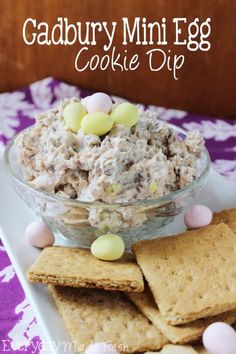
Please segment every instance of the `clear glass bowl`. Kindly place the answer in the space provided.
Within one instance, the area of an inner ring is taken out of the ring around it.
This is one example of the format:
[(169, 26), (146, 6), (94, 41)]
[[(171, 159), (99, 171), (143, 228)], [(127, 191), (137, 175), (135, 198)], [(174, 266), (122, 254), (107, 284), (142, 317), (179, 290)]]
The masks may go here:
[[(16, 155), (15, 136), (5, 149), (4, 160), (9, 179), (18, 194), (32, 210), (47, 223), (56, 234), (75, 241), (82, 247), (89, 247), (94, 239), (105, 232), (109, 232), (118, 233), (123, 239), (127, 248), (133, 243), (142, 239), (149, 239), (157, 236), (158, 229), (169, 223), (177, 215), (193, 200), (205, 183), (210, 167), (210, 158), (207, 150), (205, 148), (198, 162), (199, 177), (193, 182), (184, 188), (159, 198), (129, 203), (119, 203), (87, 202), (65, 198), (43, 192), (34, 188), (27, 182), (23, 178), (21, 168), (17, 162)], [(187, 133), (182, 129), (170, 124), (168, 125), (176, 132), (180, 139), (184, 139)]]

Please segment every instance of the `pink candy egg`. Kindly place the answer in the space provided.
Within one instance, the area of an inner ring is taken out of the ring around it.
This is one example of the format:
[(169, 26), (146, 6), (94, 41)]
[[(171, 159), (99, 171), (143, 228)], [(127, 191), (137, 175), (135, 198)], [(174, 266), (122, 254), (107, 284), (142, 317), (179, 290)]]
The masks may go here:
[(236, 354), (236, 333), (234, 329), (232, 327), (225, 323), (221, 322), (216, 322), (207, 327), (203, 334), (203, 343), (206, 349), (212, 354)]
[(119, 354), (112, 345), (112, 344), (107, 343), (103, 342), (104, 343), (95, 343), (88, 346), (85, 352), (85, 354)]
[(86, 108), (87, 111), (87, 108), (88, 102), (91, 96), (87, 96), (82, 99), (81, 100), (82, 105)]
[(55, 240), (54, 235), (50, 228), (42, 221), (38, 220), (33, 222), (28, 225), (25, 231), (25, 237), (28, 242), (32, 245), (39, 248), (42, 248), (53, 245), (53, 244)]
[(97, 112), (109, 113), (111, 111), (112, 107), (112, 102), (111, 97), (106, 94), (101, 92), (97, 92), (99, 93), (96, 93), (91, 96), (90, 97), (86, 104), (86, 108), (88, 112), (88, 113)]
[(210, 224), (212, 219), (212, 211), (207, 207), (203, 205), (197, 205), (197, 204), (187, 208), (184, 215), (184, 221), (186, 225), (189, 229), (195, 229), (206, 226)]

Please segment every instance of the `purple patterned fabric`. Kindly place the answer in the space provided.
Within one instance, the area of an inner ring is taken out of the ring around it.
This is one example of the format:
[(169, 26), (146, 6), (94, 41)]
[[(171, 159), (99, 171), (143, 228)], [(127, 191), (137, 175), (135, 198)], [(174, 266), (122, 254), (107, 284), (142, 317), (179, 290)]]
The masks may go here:
[[(40, 352), (39, 346), (40, 342), (40, 331), (31, 308), (28, 303), (14, 270), (1, 242), (0, 244), (0, 353), (32, 353), (36, 354)], [(0, 94), (0, 159), (3, 152), (5, 144), (17, 132), (34, 123), (34, 115), (39, 112), (56, 106), (62, 98), (75, 96), (80, 97), (84, 97), (90, 93), (74, 86), (68, 85), (52, 78), (46, 78), (18, 91)], [(207, 147), (210, 153), (215, 168), (220, 173), (224, 175), (230, 180), (236, 183), (236, 120), (229, 120), (188, 113), (184, 111), (163, 108), (158, 106), (148, 106), (149, 109), (155, 111), (161, 119), (175, 124), (188, 130), (195, 128), (199, 129), (205, 138)], [(115, 99), (123, 101), (120, 97)]]

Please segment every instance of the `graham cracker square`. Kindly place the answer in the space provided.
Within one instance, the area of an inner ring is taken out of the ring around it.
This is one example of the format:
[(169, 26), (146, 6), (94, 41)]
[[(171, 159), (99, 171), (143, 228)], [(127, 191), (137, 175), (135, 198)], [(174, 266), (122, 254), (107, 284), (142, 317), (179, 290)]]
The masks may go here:
[(236, 232), (236, 208), (231, 208), (233, 209), (226, 209), (219, 212), (214, 212), (211, 224), (215, 224), (224, 223), (228, 225), (235, 234)]
[(133, 245), (133, 251), (147, 281), (155, 300), (162, 315), (168, 324), (175, 325), (184, 324), (198, 319), (216, 315), (236, 308), (236, 240), (235, 235), (226, 224), (222, 224), (209, 226), (201, 229), (186, 232), (177, 236), (160, 238), (151, 240), (141, 241)]
[(102, 288), (107, 290), (132, 291), (143, 291), (144, 287), (143, 277), (140, 269), (132, 255), (128, 254), (124, 255), (120, 260), (113, 262), (102, 261), (95, 258), (88, 249), (76, 248), (54, 246), (52, 247), (48, 247), (43, 250), (36, 261), (29, 270), (27, 274), (28, 279), (32, 282), (40, 282), (53, 285), (90, 288)]
[(126, 295), (137, 307), (168, 339), (171, 343), (176, 344), (184, 344), (198, 341), (201, 337), (204, 331), (211, 323), (216, 322), (224, 322), (230, 324), (234, 323), (236, 320), (236, 310), (229, 311), (225, 313), (203, 319), (200, 319), (190, 323), (183, 325), (179, 326), (175, 326), (169, 325), (162, 315), (155, 302), (148, 286), (146, 284), (144, 292), (140, 293), (126, 293)]
[(95, 342), (110, 342), (120, 351), (124, 353), (131, 353), (142, 352), (148, 350), (158, 350), (164, 346), (168, 341), (166, 337), (153, 325), (147, 319), (126, 297), (124, 293), (118, 292), (108, 292), (103, 290), (75, 288), (56, 286), (49, 286), (59, 311), (63, 319), (76, 349), (78, 353), (84, 352), (88, 345)]
[(194, 346), (194, 348), (197, 352), (199, 354), (211, 354), (201, 345), (197, 345), (199, 346)]
[(198, 354), (198, 352), (191, 346), (186, 346), (178, 345), (168, 344), (163, 347), (163, 349), (159, 352), (162, 354)]
[(193, 347), (189, 346), (175, 345), (172, 344), (168, 344), (164, 346), (161, 351), (157, 352), (147, 352), (144, 354), (153, 354), (157, 353), (164, 354), (198, 354), (198, 353)]

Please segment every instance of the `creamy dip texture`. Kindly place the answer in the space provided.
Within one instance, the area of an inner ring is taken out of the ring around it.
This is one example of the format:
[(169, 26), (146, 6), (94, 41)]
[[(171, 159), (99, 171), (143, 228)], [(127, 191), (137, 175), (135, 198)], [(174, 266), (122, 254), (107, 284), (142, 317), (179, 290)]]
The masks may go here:
[(65, 197), (86, 201), (123, 202), (132, 202), (152, 198), (157, 198), (184, 187), (194, 181), (198, 176), (197, 162), (204, 147), (204, 140), (198, 131), (189, 132), (185, 140), (180, 140), (172, 129), (164, 122), (157, 119), (156, 114), (147, 110), (140, 110), (140, 119), (135, 126), (128, 128), (121, 124), (113, 127), (111, 131), (104, 136), (85, 135), (81, 129), (76, 133), (69, 130), (64, 120), (63, 111), (67, 104), (78, 99), (64, 99), (56, 109), (37, 115), (35, 125), (17, 138), (17, 157), (22, 169), (24, 178), (34, 187), (43, 191)]

